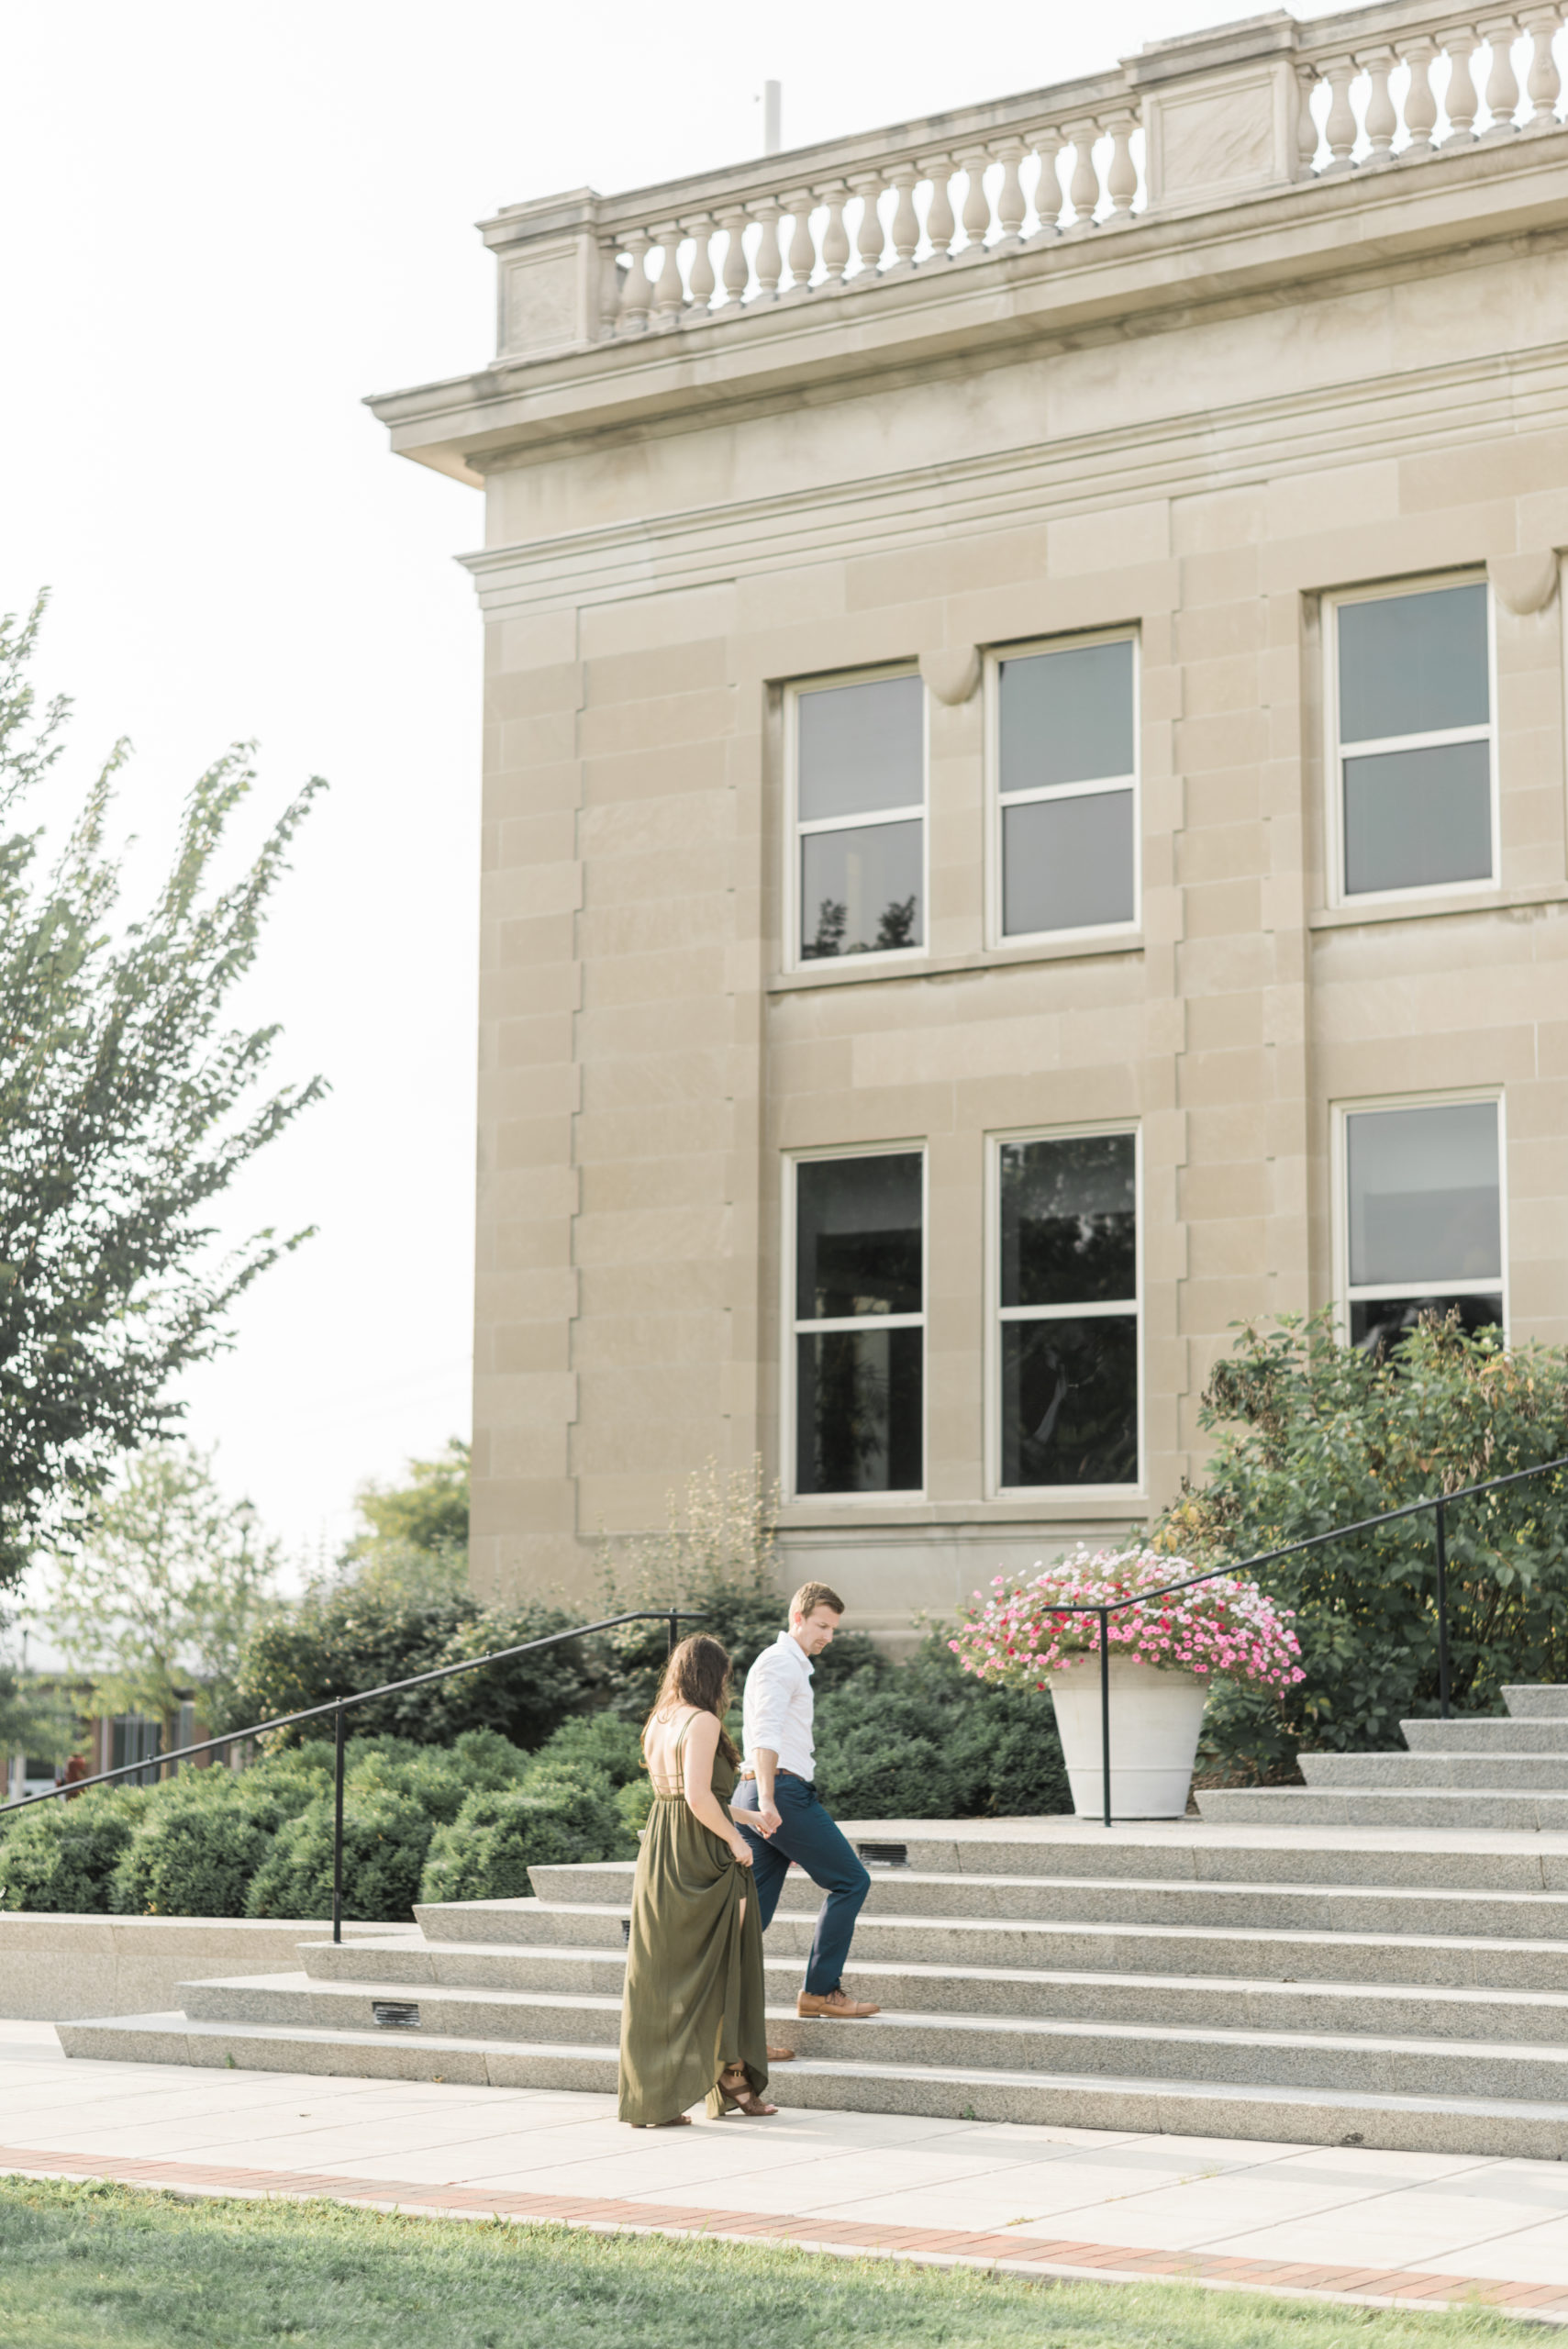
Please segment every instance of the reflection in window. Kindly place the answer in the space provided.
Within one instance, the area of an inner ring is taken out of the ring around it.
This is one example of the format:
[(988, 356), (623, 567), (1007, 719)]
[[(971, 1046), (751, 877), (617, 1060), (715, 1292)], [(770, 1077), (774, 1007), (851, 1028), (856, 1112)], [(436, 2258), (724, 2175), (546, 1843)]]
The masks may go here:
[(1001, 928), (1008, 937), (1130, 922), (1135, 917), (1135, 794), (1134, 642), (1125, 638), (1003, 660), (999, 678), (999, 793), (1001, 804)]
[(1492, 752), (1486, 587), (1479, 583), (1340, 603), (1337, 607), (1339, 751), (1343, 841), (1343, 889), (1348, 896), (1448, 885), (1492, 877)]
[(795, 1320), (796, 1431), (795, 1490), (801, 1495), (864, 1491), (917, 1491), (923, 1483), (923, 1167), (918, 1151), (798, 1162), (795, 1170)]
[(924, 942), (924, 700), (919, 677), (912, 674), (800, 692), (796, 697), (796, 811), (798, 826), (799, 954), (802, 961), (921, 947)]
[(1469, 1331), (1503, 1323), (1501, 1204), (1497, 1103), (1485, 1101), (1356, 1112), (1345, 1118), (1350, 1328), (1352, 1342), (1366, 1349), (1395, 1346), (1424, 1314), (1455, 1312)]
[(1126, 1132), (1006, 1143), (999, 1152), (999, 1319), (1000, 1483), (1004, 1487), (1137, 1485), (1139, 1478), (1139, 1372), (1135, 1136)]

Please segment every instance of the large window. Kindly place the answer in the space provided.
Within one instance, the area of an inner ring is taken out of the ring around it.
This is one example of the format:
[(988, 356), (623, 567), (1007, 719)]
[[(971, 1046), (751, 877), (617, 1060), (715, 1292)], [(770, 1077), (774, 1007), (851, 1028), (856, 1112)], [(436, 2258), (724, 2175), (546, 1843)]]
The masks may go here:
[(1000, 1487), (1136, 1486), (1140, 1480), (1140, 1369), (1136, 1135), (1121, 1131), (1004, 1141), (997, 1149), (998, 1362), (996, 1384)]
[(923, 1481), (923, 1155), (917, 1151), (798, 1160), (794, 1164), (795, 1216), (794, 1331), (796, 1493), (800, 1496), (919, 1490)]
[(795, 690), (789, 697), (795, 784), (794, 841), (795, 955), (800, 962), (920, 949), (925, 943), (925, 710), (922, 681), (913, 673)]
[(1493, 1099), (1348, 1111), (1343, 1117), (1347, 1293), (1351, 1340), (1363, 1348), (1395, 1345), (1423, 1313), (1456, 1310), (1467, 1330), (1505, 1323), (1504, 1258), (1499, 1103)]
[(996, 930), (1003, 941), (1130, 923), (1137, 918), (1137, 741), (1135, 640), (1126, 634), (1004, 658), (996, 665), (995, 708), (999, 824)]
[(1331, 608), (1330, 641), (1336, 822), (1340, 894), (1347, 899), (1487, 882), (1496, 874), (1490, 638), (1487, 587), (1479, 581), (1339, 600)]

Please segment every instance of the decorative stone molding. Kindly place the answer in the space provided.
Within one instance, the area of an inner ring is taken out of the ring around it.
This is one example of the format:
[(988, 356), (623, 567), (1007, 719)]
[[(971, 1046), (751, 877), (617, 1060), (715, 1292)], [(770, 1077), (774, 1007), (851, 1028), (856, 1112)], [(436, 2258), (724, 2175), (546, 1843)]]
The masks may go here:
[(1547, 608), (1556, 592), (1559, 575), (1559, 558), (1555, 550), (1490, 558), (1487, 568), (1491, 582), (1504, 607), (1515, 616), (1526, 616)]
[(963, 704), (973, 696), (980, 683), (982, 665), (979, 649), (973, 646), (921, 653), (917, 666), (924, 684), (937, 700), (949, 707)]

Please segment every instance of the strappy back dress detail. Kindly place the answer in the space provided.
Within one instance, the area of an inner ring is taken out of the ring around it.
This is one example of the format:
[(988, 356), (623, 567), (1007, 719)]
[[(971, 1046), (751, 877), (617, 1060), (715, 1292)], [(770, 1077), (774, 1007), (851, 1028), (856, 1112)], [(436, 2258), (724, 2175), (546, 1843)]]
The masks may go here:
[[(740, 2064), (758, 2097), (768, 2087), (762, 1933), (750, 1870), (738, 1864), (727, 1843), (700, 1822), (685, 1802), (684, 1748), (690, 1715), (675, 1740), (673, 1780), (662, 1786), (658, 1779), (635, 1874), (621, 2026), (618, 2115), (633, 2124), (667, 2123), (703, 2099), (712, 2118), (724, 2110), (716, 2082), (726, 2065)], [(719, 1804), (728, 1806), (738, 1774), (720, 1750), (713, 1760), (712, 1790)]]

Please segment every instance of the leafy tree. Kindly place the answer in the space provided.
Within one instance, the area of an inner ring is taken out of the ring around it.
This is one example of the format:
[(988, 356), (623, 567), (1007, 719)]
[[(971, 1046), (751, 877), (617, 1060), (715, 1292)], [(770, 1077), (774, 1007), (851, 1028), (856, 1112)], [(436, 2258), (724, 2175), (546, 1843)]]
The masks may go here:
[(213, 1480), (209, 1456), (180, 1444), (150, 1447), (131, 1458), (119, 1488), (102, 1505), (82, 1548), (53, 1562), (39, 1614), (74, 1671), (93, 1678), (96, 1710), (149, 1712), (171, 1729), (178, 1705), (194, 1684), (202, 1693), (204, 1716), (219, 1726), (232, 1717), (236, 1675), (245, 1642), (274, 1611), (278, 1546), (261, 1540), (250, 1503), (228, 1503)]
[[(1205, 1486), (1184, 1494), (1156, 1529), (1156, 1545), (1204, 1564), (1239, 1562), (1331, 1529), (1568, 1453), (1568, 1353), (1537, 1346), (1507, 1350), (1493, 1330), (1469, 1335), (1456, 1319), (1427, 1316), (1394, 1354), (1366, 1353), (1339, 1341), (1329, 1316), (1241, 1330), (1234, 1353), (1215, 1367), (1199, 1419), (1216, 1442)], [(1204, 1731), (1207, 1753), (1229, 1769), (1262, 1776), (1288, 1774), (1299, 1747), (1363, 1750), (1398, 1746), (1400, 1720), (1435, 1713), (1439, 1698), (1434, 1522), (1425, 1512), (1259, 1568), (1256, 1579), (1273, 1598), (1294, 1609), (1306, 1677), (1282, 1699), (1222, 1683), (1212, 1696)], [(1457, 1503), (1447, 1512), (1448, 1609), (1452, 1703), (1462, 1711), (1500, 1712), (1504, 1682), (1568, 1678), (1568, 1531), (1561, 1473)]]
[(407, 1484), (390, 1487), (368, 1481), (358, 1489), (356, 1503), (362, 1527), (345, 1546), (339, 1563), (339, 1580), (351, 1582), (363, 1598), (377, 1595), (407, 1604), (459, 1598), (468, 1586), (469, 1446), (454, 1436), (437, 1458), (409, 1460)]
[[(313, 780), (284, 811), (249, 871), (227, 888), (212, 884), (212, 867), (230, 816), (254, 780), (240, 746), (199, 778), (184, 806), (172, 869), (149, 910), (113, 934), (120, 873), (106, 843), (113, 778), (128, 751), (119, 743), (93, 785), (56, 864), (39, 874), (39, 832), (13, 829), (0, 846), (0, 1586), (19, 1577), (40, 1534), (79, 1529), (119, 1454), (172, 1433), (183, 1408), (170, 1392), (180, 1373), (224, 1346), (230, 1306), (261, 1272), (306, 1236), (259, 1232), (214, 1266), (203, 1211), (250, 1159), (325, 1090), (319, 1079), (253, 1100), (277, 1032), (272, 1026), (243, 1032), (219, 1026), (225, 998), (253, 962), (265, 907), (318, 782)], [(43, 599), (25, 620), (0, 618), (0, 818), (50, 769), (63, 749), (64, 700), (38, 712), (28, 674)]]
[[(59, 1764), (72, 1753), (78, 1738), (77, 1718), (73, 1707), (52, 1687), (45, 1687), (36, 1674), (30, 1673), (0, 1646), (0, 1791), (5, 1787), (5, 1759), (18, 1753)], [(0, 1638), (9, 1629), (6, 1617), (0, 1614)]]

